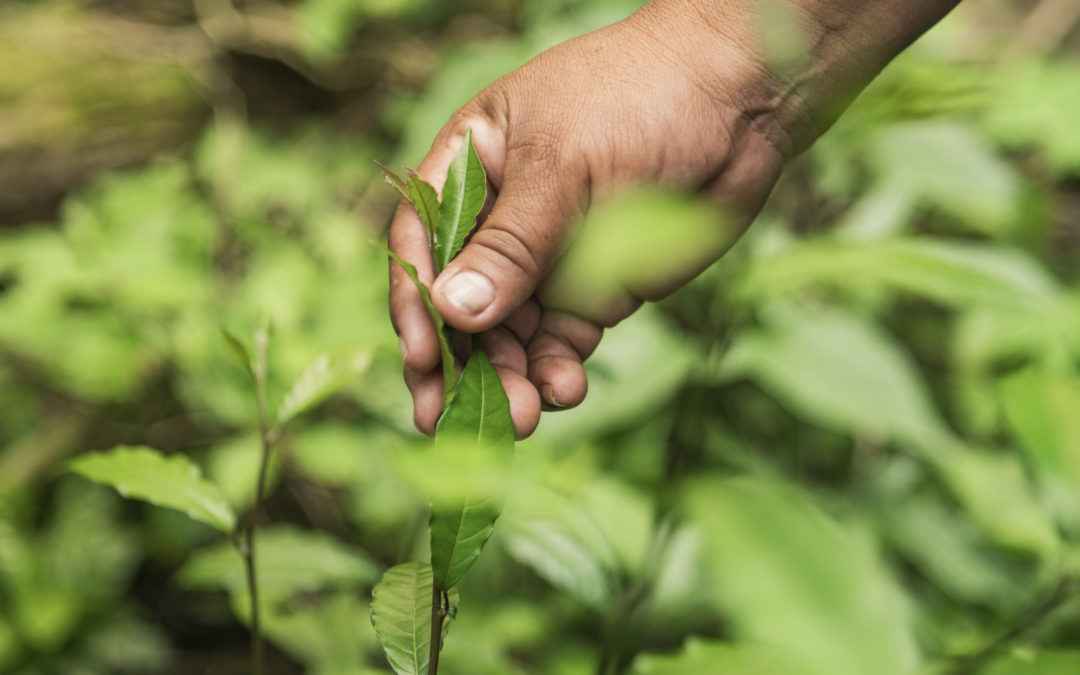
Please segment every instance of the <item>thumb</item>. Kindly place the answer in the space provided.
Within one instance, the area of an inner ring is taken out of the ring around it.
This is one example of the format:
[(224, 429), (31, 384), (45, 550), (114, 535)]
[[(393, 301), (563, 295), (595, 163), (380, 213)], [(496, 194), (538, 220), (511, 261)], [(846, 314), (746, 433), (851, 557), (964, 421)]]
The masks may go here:
[(584, 204), (586, 192), (583, 172), (559, 171), (553, 161), (526, 161), (522, 158), (508, 156), (501, 188), (495, 199), (491, 212), (456, 258), (442, 272), (433, 285), (433, 301), (445, 320), (455, 328), (468, 332), (479, 332), (492, 329), (531, 296), (538, 283), (551, 268), (559, 254), (570, 226)]

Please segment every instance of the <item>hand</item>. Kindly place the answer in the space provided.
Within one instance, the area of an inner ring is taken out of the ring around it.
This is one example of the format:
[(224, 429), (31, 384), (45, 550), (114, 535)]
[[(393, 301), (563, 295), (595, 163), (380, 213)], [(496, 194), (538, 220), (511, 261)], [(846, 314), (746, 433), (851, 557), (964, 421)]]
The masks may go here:
[[(733, 240), (729, 235), (706, 238), (665, 276), (652, 275), (647, 284), (625, 284), (599, 304), (578, 301), (586, 291), (560, 280), (560, 257), (572, 228), (589, 204), (630, 187), (650, 184), (697, 190), (715, 199), (740, 229), (749, 223), (767, 197), (781, 169), (785, 155), (808, 144), (816, 134), (812, 112), (828, 107), (825, 124), (881, 66), (952, 4), (935, 0), (915, 0), (898, 26), (881, 19), (896, 15), (889, 0), (792, 0), (816, 54), (803, 76), (787, 67), (784, 85), (757, 48), (760, 26), (751, 3), (720, 0), (655, 0), (626, 20), (552, 48), (489, 86), (453, 115), (418, 168), (419, 175), (439, 189), (469, 127), (490, 182), (487, 216), (460, 254), (435, 280), (424, 229), (411, 206), (400, 205), (390, 228), (390, 248), (417, 267), (421, 280), (432, 286), (434, 304), (451, 327), (478, 334), (507, 391), (518, 438), (533, 432), (542, 407), (567, 408), (582, 402), (588, 385), (582, 364), (599, 342), (603, 328), (613, 326), (647, 300), (659, 299), (693, 277), (723, 253)], [(416, 426), (431, 434), (441, 407), (442, 386), (436, 335), (417, 292), (400, 268), (391, 266), (390, 315), (401, 340), (407, 382), (414, 399)]]
[[(734, 45), (722, 48), (715, 35), (696, 18), (669, 12), (643, 11), (622, 22), (555, 47), (488, 87), (452, 117), (419, 167), (419, 174), (439, 189), (469, 127), (495, 196), (487, 217), (461, 253), (432, 285), (434, 304), (453, 328), (478, 333), (507, 391), (518, 437), (529, 435), (538, 422), (542, 398), (547, 407), (568, 408), (583, 400), (588, 383), (581, 363), (599, 343), (602, 332), (634, 311), (644, 301), (658, 298), (697, 273), (724, 250), (709, 250), (696, 269), (685, 270), (675, 279), (656, 280), (650, 288), (628, 288), (603, 306), (580, 311), (574, 294), (544, 280), (558, 276), (557, 260), (573, 224), (590, 201), (632, 185), (657, 184), (704, 190), (748, 221), (764, 201), (780, 170), (782, 132), (766, 120), (753, 119), (737, 106), (748, 80), (761, 77), (754, 62)], [(432, 433), (440, 409), (442, 388), (438, 347), (433, 329), (415, 289), (399, 268), (392, 266), (390, 312), (402, 342), (407, 382), (414, 396), (416, 426)], [(390, 230), (390, 248), (416, 266), (423, 282), (432, 283), (433, 272), (423, 227), (412, 208), (404, 203), (398, 210)], [(732, 56), (725, 81), (704, 80), (701, 52), (690, 48), (693, 41), (709, 53), (728, 52)]]

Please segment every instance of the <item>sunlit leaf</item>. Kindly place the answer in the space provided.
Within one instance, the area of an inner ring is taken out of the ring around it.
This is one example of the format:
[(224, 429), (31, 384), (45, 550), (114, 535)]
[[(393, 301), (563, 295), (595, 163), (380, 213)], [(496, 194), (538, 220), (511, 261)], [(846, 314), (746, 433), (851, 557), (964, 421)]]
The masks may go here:
[[(333, 588), (356, 588), (373, 583), (378, 575), (378, 566), (367, 554), (336, 539), (325, 533), (282, 524), (261, 528), (256, 539), (256, 568), (261, 592), (276, 594), (312, 592)], [(217, 545), (197, 551), (189, 559), (179, 573), (180, 582), (186, 587), (201, 589), (218, 589), (236, 593), (247, 589), (242, 557), (229, 541)]]
[[(424, 563), (412, 562), (398, 565), (387, 570), (372, 591), (371, 618), (377, 636), (382, 644), (389, 662), (398, 675), (427, 675), (429, 657), (433, 592), (433, 574), (430, 566)], [(444, 622), (444, 637), (455, 614), (458, 602), (456, 591), (450, 590), (450, 611)]]
[(461, 149), (449, 167), (446, 182), (443, 188), (435, 250), (436, 270), (440, 271), (455, 257), (462, 247), (467, 236), (475, 226), (477, 217), (483, 207), (486, 197), (486, 174), (477, 155), (470, 128), (466, 133)]
[(214, 484), (202, 478), (200, 471), (187, 457), (177, 454), (168, 456), (145, 446), (119, 446), (109, 451), (89, 453), (74, 459), (69, 465), (70, 470), (96, 482), (113, 487), (124, 497), (148, 502), (155, 505), (181, 511), (191, 518), (226, 532), (233, 531), (236, 517), (226, 498)]
[(324, 354), (316, 359), (299, 377), (285, 396), (278, 411), (277, 426), (284, 426), (297, 416), (322, 402), (365, 371), (371, 365), (372, 353), (367, 349), (355, 349), (340, 355), (333, 356)]

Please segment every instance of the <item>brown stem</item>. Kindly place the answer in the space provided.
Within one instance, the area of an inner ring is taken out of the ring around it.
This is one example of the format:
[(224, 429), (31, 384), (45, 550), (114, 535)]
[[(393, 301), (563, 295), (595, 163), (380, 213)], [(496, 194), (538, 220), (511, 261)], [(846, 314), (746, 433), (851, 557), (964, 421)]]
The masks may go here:
[(437, 675), (441, 643), (443, 625), (449, 609), (449, 598), (446, 592), (439, 589), (438, 584), (433, 581), (432, 588), (432, 607), (428, 675)]

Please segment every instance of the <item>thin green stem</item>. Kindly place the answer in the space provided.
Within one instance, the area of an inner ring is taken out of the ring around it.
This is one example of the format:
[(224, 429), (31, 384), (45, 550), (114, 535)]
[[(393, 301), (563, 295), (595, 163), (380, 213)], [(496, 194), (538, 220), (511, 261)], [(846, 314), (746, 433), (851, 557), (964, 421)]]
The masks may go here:
[(255, 499), (247, 520), (241, 552), (244, 558), (250, 606), (251, 662), (252, 675), (263, 675), (264, 670), (256, 560), (255, 534), (264, 494), (267, 470), (274, 440), (269, 424), (266, 389), (267, 369), (268, 327), (261, 322), (255, 329), (253, 342), (255, 358), (253, 372), (256, 394), (261, 454), (256, 486)]

